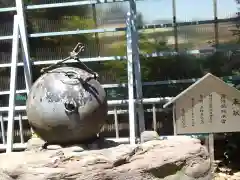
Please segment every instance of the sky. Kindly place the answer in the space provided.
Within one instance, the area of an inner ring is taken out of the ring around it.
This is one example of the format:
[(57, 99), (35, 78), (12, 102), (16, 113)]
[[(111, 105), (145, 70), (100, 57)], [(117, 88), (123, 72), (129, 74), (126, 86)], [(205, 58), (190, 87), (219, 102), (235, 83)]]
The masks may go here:
[[(177, 20), (183, 21), (202, 20), (206, 20), (213, 19), (213, 0), (176, 0), (176, 6)], [(171, 20), (172, 18), (172, 0), (146, 0), (142, 1), (138, 1), (137, 4), (137, 10), (142, 13), (144, 21), (147, 23), (151, 23), (152, 21), (161, 19), (166, 20)], [(218, 17), (221, 18), (225, 18), (235, 14), (238, 10), (237, 9), (237, 5), (235, 1), (236, 0), (216, 0), (218, 1), (217, 6), (218, 4)]]

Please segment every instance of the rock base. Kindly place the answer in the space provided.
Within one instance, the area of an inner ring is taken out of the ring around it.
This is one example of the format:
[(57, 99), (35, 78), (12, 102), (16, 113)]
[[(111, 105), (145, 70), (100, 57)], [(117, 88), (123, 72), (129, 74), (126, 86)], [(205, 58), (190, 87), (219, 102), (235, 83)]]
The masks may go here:
[(74, 151), (74, 147), (59, 148), (51, 150), (42, 150), (34, 151), (30, 149), (24, 152), (15, 152), (7, 154), (0, 154), (0, 180), (56, 180), (122, 180), (212, 180), (211, 165), (208, 153), (205, 147), (201, 145), (200, 141), (198, 139), (188, 138), (173, 138), (169, 140), (155, 140), (136, 145), (119, 145), (115, 147), (104, 148), (97, 150)]

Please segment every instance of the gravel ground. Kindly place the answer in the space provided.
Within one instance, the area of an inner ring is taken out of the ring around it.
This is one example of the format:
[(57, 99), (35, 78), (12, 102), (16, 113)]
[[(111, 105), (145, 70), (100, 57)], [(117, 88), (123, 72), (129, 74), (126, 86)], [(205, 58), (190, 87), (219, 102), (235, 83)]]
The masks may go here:
[(225, 167), (218, 167), (217, 169), (217, 164), (219, 163), (216, 163), (216, 171), (214, 180), (240, 180), (240, 171), (238, 170), (233, 170), (229, 168)]
[(237, 172), (232, 175), (229, 175), (225, 173), (219, 172), (221, 173), (216, 173), (214, 180), (240, 180), (240, 172)]

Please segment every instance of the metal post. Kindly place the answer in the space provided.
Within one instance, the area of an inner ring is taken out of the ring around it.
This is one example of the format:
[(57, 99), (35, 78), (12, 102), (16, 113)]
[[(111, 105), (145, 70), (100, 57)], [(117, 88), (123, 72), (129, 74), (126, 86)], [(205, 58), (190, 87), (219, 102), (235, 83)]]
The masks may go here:
[(213, 4), (214, 18), (214, 29), (215, 37), (215, 41), (214, 45), (215, 43), (215, 48), (218, 48), (219, 42), (219, 26), (218, 21), (218, 17), (217, 13), (218, 15), (217, 8), (217, 0), (213, 0)]
[(118, 140), (119, 136), (119, 129), (118, 116), (116, 106), (114, 106), (114, 121), (115, 125), (116, 137)]
[(173, 118), (173, 132), (174, 136), (177, 136), (177, 130), (175, 129), (177, 129), (176, 125), (177, 127), (176, 122), (176, 105), (174, 102), (172, 110)]
[(19, 130), (20, 134), (20, 141), (23, 145), (24, 141), (24, 133), (22, 120), (22, 116), (23, 115), (19, 114), (19, 128), (20, 132)]
[(18, 0), (14, 1), (16, 2), (17, 15), (19, 15), (19, 26), (21, 41), (22, 48), (23, 54), (24, 72), (26, 84), (27, 93), (27, 95), (31, 87), (32, 83), (32, 73), (30, 59), (29, 50), (28, 39), (26, 27), (26, 21), (24, 9), (24, 5), (23, 0)]
[[(22, 54), (23, 63), (25, 80), (27, 93), (28, 96), (28, 94), (32, 85), (32, 70), (30, 57), (29, 48), (28, 36), (27, 31), (26, 18), (24, 10), (25, 8), (23, 0), (15, 0), (17, 13), (19, 17), (19, 28), (21, 40)], [(34, 132), (32, 128), (31, 129), (32, 134), (34, 134)]]
[(153, 121), (153, 130), (156, 131), (157, 131), (157, 125), (156, 112), (156, 104), (153, 104), (152, 107)]
[(19, 24), (19, 19), (18, 15), (15, 15), (14, 18), (13, 30), (12, 49), (12, 60), (11, 65), (10, 84), (10, 88), (9, 103), (8, 120), (7, 139), (7, 147), (6, 151), (7, 153), (12, 152), (13, 146), (13, 139), (14, 123), (15, 107), (15, 103), (16, 85), (17, 71), (17, 67), (19, 44), (19, 29), (18, 22)]
[(128, 80), (128, 95), (129, 103), (128, 101), (129, 119), (129, 128), (130, 140), (130, 144), (135, 144), (136, 142), (136, 128), (135, 123), (136, 125), (135, 118), (135, 111), (134, 92), (134, 83), (133, 62), (134, 64), (133, 59), (132, 40), (131, 23), (131, 17), (132, 17), (130, 12), (128, 12), (126, 21), (127, 29), (126, 36), (127, 34), (127, 62)]
[(176, 1), (174, 0), (172, 0), (172, 4), (173, 18), (173, 24), (174, 30), (175, 44), (175, 51), (178, 52), (179, 51), (178, 42), (178, 31), (177, 27), (176, 12)]
[(136, 1), (134, 0), (129, 0), (130, 4), (131, 22), (132, 43), (133, 56), (134, 66), (135, 84), (136, 96), (137, 102), (136, 106), (137, 110), (139, 125), (139, 129), (140, 133), (144, 131), (145, 131), (145, 122), (143, 105), (142, 100), (143, 96), (142, 87), (142, 83), (141, 70), (139, 54), (138, 39), (137, 19)]
[(214, 134), (212, 133), (210, 133), (208, 137), (208, 148), (210, 156), (211, 164), (212, 170), (211, 168), (212, 172), (212, 178), (214, 175), (214, 163), (215, 159), (214, 154)]
[(0, 115), (0, 120), (1, 128), (2, 142), (5, 146), (6, 143), (5, 134), (5, 128), (4, 124), (3, 117), (4, 116)]
[[(98, 25), (97, 20), (96, 5), (97, 4), (92, 4), (93, 17), (94, 21), (94, 27), (96, 30)], [(100, 55), (100, 46), (98, 33), (95, 33), (95, 38), (96, 42), (95, 40), (96, 44), (97, 48), (96, 47), (97, 53), (98, 58)]]

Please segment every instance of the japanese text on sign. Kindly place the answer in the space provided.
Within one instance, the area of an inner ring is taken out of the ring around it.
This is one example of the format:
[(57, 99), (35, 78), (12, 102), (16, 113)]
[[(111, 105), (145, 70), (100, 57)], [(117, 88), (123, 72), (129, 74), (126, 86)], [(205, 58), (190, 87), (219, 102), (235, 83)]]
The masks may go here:
[(210, 94), (209, 97), (209, 123), (212, 123), (213, 121), (213, 101), (212, 94)]
[(194, 128), (195, 124), (195, 119), (194, 115), (195, 117), (194, 112), (194, 98), (192, 98), (191, 101), (191, 107), (192, 121), (192, 125)]
[(201, 104), (200, 107), (200, 124), (204, 124), (204, 111), (203, 100), (203, 96), (201, 93), (200, 98), (200, 100), (199, 100)]
[(234, 98), (233, 101), (233, 105), (232, 103), (233, 109), (233, 116), (240, 116), (240, 111), (238, 107), (239, 104), (240, 106), (240, 103), (238, 99)]
[(182, 127), (185, 128), (186, 127), (186, 123), (185, 110), (184, 108), (181, 109), (181, 113)]
[(224, 124), (226, 123), (227, 115), (227, 110), (226, 99), (226, 95), (225, 94), (221, 94), (220, 102), (221, 106), (221, 123)]

